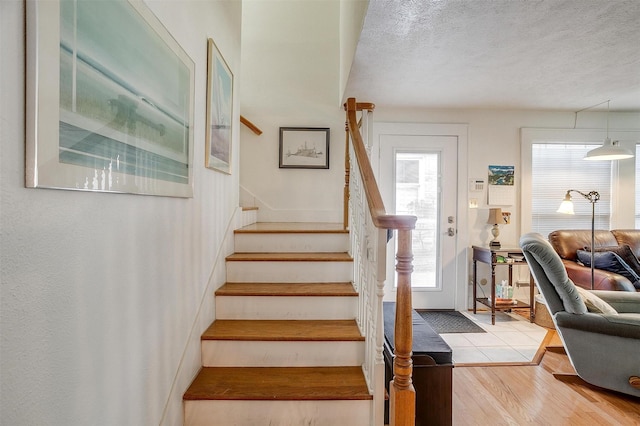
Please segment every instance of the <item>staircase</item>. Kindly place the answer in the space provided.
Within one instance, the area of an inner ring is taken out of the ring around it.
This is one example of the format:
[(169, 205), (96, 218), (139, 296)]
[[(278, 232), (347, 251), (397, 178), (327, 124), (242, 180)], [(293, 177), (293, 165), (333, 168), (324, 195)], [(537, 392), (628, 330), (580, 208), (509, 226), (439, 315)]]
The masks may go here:
[(362, 372), (365, 351), (364, 340), (356, 323), (358, 297), (352, 286), (353, 262), (348, 253), (349, 237), (340, 224), (276, 223), (255, 223), (235, 231), (235, 252), (226, 259), (227, 283), (215, 292), (215, 320), (202, 336), (202, 369), (184, 395), (185, 426), (216, 425), (315, 425), (346, 426), (369, 425), (372, 399)]

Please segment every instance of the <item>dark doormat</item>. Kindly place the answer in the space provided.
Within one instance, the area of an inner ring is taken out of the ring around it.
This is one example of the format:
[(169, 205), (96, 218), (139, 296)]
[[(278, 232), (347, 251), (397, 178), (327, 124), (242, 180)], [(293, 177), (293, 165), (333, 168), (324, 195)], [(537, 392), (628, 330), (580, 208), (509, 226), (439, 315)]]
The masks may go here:
[(460, 312), (456, 311), (434, 311), (416, 310), (423, 319), (432, 327), (434, 331), (440, 334), (443, 333), (484, 333), (487, 332)]

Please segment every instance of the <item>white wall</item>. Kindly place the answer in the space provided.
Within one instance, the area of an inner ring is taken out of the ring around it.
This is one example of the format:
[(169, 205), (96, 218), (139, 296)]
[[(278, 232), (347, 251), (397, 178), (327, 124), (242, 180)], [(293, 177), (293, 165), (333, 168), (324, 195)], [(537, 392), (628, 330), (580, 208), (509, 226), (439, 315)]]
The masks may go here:
[[(338, 94), (340, 85), (340, 2), (336, 0), (280, 1), (250, 1), (243, 3), (242, 63), (243, 67), (241, 94), (242, 114), (265, 132), (259, 137), (243, 128), (241, 138), (242, 167), (240, 181), (243, 189), (242, 204), (260, 206), (258, 216), (261, 221), (325, 221), (338, 222), (342, 220), (342, 187), (344, 183), (344, 115)], [(331, 131), (329, 170), (278, 169), (279, 127), (329, 127)]]
[[(1, 366), (0, 423), (8, 425), (181, 425), (183, 392), (199, 367), (199, 335), (213, 317), (213, 290), (224, 280), (222, 272), (213, 268), (230, 248), (225, 232), (236, 224), (239, 174), (226, 175), (204, 168), (206, 61), (206, 37), (213, 37), (238, 79), (240, 75), (241, 2), (220, 2), (147, 0), (150, 7), (196, 64), (194, 181), (194, 197), (189, 199), (24, 188), (24, 93), (25, 81), (24, 2), (20, 0), (0, 1), (1, 33), (1, 135), (0, 300)], [(234, 135), (233, 170), (239, 170), (238, 132)], [(239, 99), (236, 92), (234, 119), (239, 120)]]
[(340, 0), (340, 80), (338, 97), (341, 98), (347, 84), (351, 68), (360, 36), (369, 2), (368, 0)]
[[(515, 165), (516, 191), (516, 204), (511, 207), (503, 207), (503, 211), (511, 211), (511, 225), (501, 227), (501, 241), (503, 245), (516, 245), (522, 230), (520, 224), (521, 220), (520, 203), (521, 158), (520, 151), (520, 129), (524, 127), (541, 128), (573, 128), (575, 117), (574, 112), (543, 111), (473, 110), (415, 110), (387, 109), (378, 106), (374, 114), (376, 121), (418, 122), (431, 123), (467, 123), (469, 127), (468, 154), (469, 162), (466, 166), (469, 178), (480, 178), (487, 182), (488, 165)], [(469, 195), (480, 200), (479, 209), (468, 209), (469, 244), (487, 244), (491, 239), (490, 226), (486, 224), (488, 209), (485, 193)], [(610, 113), (610, 126), (614, 129), (640, 129), (640, 113)], [(578, 128), (605, 128), (606, 113), (580, 113)]]
[[(342, 189), (344, 182), (344, 111), (334, 100), (335, 87), (343, 88), (346, 65), (351, 62), (347, 52), (356, 36), (349, 31), (348, 21), (357, 26), (362, 25), (361, 16), (366, 6), (361, 2), (337, 5), (339, 0), (327, 1), (310, 0), (303, 2), (275, 1), (263, 2), (249, 0), (243, 6), (243, 39), (242, 43), (243, 83), (241, 90), (242, 113), (265, 132), (259, 137), (243, 128), (241, 138), (242, 169), (241, 174), (241, 204), (259, 206), (259, 219), (263, 221), (341, 221)], [(391, 109), (378, 105), (374, 114), (374, 121), (429, 123), (463, 123), (469, 125), (467, 163), (461, 165), (469, 178), (487, 179), (489, 165), (514, 165), (516, 177), (516, 199), (514, 205), (502, 208), (512, 213), (510, 226), (502, 226), (500, 239), (504, 246), (516, 246), (523, 229), (520, 207), (521, 193), (521, 164), (520, 129), (524, 127), (553, 128), (605, 128), (606, 113), (584, 111), (577, 120), (576, 113), (563, 111), (441, 110)], [(282, 126), (309, 126), (328, 127), (332, 128), (330, 170), (295, 170), (278, 168), (278, 129)], [(479, 200), (478, 209), (469, 209), (466, 202), (458, 208), (467, 210), (467, 221), (459, 226), (466, 228), (468, 238), (458, 240), (460, 256), (465, 257), (466, 248), (474, 244), (486, 245), (491, 239), (485, 191), (468, 195)], [(611, 129), (636, 129), (640, 127), (640, 113), (610, 113)], [(459, 287), (466, 288), (470, 281), (468, 272), (460, 274)], [(358, 99), (358, 101), (376, 103), (376, 99)], [(339, 30), (341, 40), (334, 39)], [(358, 95), (346, 92), (345, 97)]]
[[(468, 140), (468, 164), (460, 164), (461, 167), (467, 167), (469, 178), (480, 178), (487, 182), (488, 165), (515, 165), (516, 203), (511, 207), (503, 206), (503, 211), (511, 211), (511, 224), (500, 228), (500, 240), (503, 247), (517, 247), (520, 235), (530, 230), (521, 228), (522, 214), (520, 208), (521, 192), (520, 183), (522, 179), (520, 129), (524, 127), (539, 128), (573, 128), (575, 122), (578, 128), (604, 128), (606, 124), (606, 113), (592, 112), (580, 112), (577, 124), (574, 112), (544, 111), (472, 110), (420, 110), (377, 107), (374, 116), (376, 121), (395, 122), (448, 123), (467, 123), (469, 131)], [(486, 187), (484, 193), (471, 193), (469, 197), (478, 198), (479, 204), (478, 209), (471, 209), (466, 205), (458, 207), (467, 210), (468, 241), (457, 241), (461, 249), (473, 245), (487, 245), (492, 238), (487, 220), (488, 214)], [(610, 128), (619, 130), (640, 128), (640, 113), (610, 113)], [(468, 261), (467, 281), (458, 283), (460, 292), (465, 286), (469, 295), (472, 271)], [(515, 279), (526, 278), (527, 271), (515, 271)], [(482, 269), (485, 265), (480, 265), (478, 273), (487, 275)], [(634, 227), (632, 222), (625, 227)], [(564, 196), (560, 193), (559, 200)]]
[[(343, 87), (347, 67), (351, 60), (348, 53), (358, 36), (349, 29), (360, 27), (366, 8), (365, 1), (311, 0), (296, 2), (281, 0), (262, 1), (246, 0), (243, 7), (242, 63), (243, 73), (241, 92), (242, 114), (265, 131), (258, 137), (243, 127), (241, 138), (242, 167), (240, 180), (242, 204), (260, 206), (259, 219), (265, 221), (291, 220), (306, 221), (319, 220), (341, 222), (342, 188), (344, 181), (344, 112), (334, 93)], [(520, 127), (571, 128), (576, 124), (581, 128), (604, 128), (605, 113), (582, 112), (577, 123), (574, 112), (544, 111), (449, 110), (443, 111), (391, 109), (378, 105), (373, 120), (430, 123), (465, 123), (469, 125), (469, 178), (486, 178), (488, 164), (514, 164), (519, 183), (520, 141)], [(330, 170), (299, 170), (278, 168), (278, 131), (280, 126), (331, 127), (331, 147)], [(482, 201), (487, 195), (482, 193), (480, 208), (469, 212), (470, 243), (487, 243), (491, 238), (485, 222), (488, 211)], [(517, 204), (511, 208), (512, 224), (501, 230), (502, 241), (515, 244), (521, 232), (519, 210), (520, 191), (517, 187)], [(639, 128), (639, 113), (611, 113), (611, 128)], [(376, 99), (357, 99), (362, 102), (376, 103)], [(347, 92), (344, 97), (358, 95)]]

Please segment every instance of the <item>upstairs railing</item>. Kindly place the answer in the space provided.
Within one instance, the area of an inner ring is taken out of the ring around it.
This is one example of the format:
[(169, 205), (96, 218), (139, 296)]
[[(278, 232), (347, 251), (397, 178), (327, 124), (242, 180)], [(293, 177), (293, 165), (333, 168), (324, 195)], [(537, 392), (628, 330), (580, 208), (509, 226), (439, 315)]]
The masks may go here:
[[(351, 238), (351, 248), (355, 266), (354, 285), (359, 294), (358, 325), (367, 338), (367, 343), (364, 370), (370, 390), (374, 396), (372, 415), (374, 425), (384, 425), (384, 397), (385, 393), (384, 376), (383, 343), (384, 337), (382, 303), (386, 273), (386, 249), (389, 232), (397, 232), (397, 246), (396, 261), (397, 285), (393, 377), (389, 392), (389, 426), (413, 426), (415, 422), (415, 392), (412, 382), (412, 304), (411, 297), (412, 249), (411, 240), (416, 221), (416, 216), (392, 215), (386, 214), (381, 195), (370, 162), (370, 146), (363, 141), (368, 140), (372, 123), (371, 118), (374, 105), (370, 103), (359, 103), (350, 97), (345, 105), (346, 115), (345, 183), (344, 194), (345, 200), (344, 211), (345, 229), (349, 227)], [(360, 126), (357, 120), (360, 112)]]

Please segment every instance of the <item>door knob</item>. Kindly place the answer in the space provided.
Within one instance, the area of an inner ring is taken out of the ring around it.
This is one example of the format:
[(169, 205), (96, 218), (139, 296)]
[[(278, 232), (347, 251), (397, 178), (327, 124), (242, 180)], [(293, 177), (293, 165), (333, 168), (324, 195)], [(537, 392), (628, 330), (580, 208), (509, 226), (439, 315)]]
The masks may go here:
[(455, 232), (456, 233), (454, 228), (453, 227), (449, 227), (447, 231), (447, 235), (450, 236), (455, 236)]

